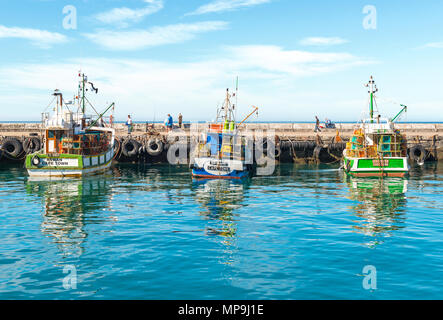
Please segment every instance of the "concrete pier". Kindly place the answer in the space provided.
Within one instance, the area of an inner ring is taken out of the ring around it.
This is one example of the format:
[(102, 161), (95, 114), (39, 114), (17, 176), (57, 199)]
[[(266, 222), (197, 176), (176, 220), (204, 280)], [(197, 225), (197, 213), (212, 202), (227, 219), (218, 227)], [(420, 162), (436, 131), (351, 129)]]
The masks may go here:
[[(336, 123), (336, 129), (324, 129), (320, 132), (314, 132), (314, 123), (246, 123), (240, 127), (240, 131), (273, 130), (279, 141), (304, 142), (310, 141), (319, 146), (327, 147), (328, 145), (337, 141), (336, 137), (339, 136), (343, 142), (347, 142), (352, 134), (353, 130), (359, 126), (355, 123)], [(423, 146), (427, 152), (426, 160), (439, 160), (443, 159), (443, 142), (441, 138), (443, 130), (443, 123), (396, 123), (396, 128), (406, 135), (409, 148), (418, 145)], [(41, 135), (41, 125), (38, 123), (0, 123), (0, 143), (7, 137), (16, 137), (22, 141), (31, 134)], [(153, 135), (158, 135), (164, 137), (167, 133), (163, 124), (142, 123), (135, 123), (131, 137), (139, 141), (147, 139)], [(193, 130), (190, 129), (191, 124), (185, 124), (183, 129), (174, 128), (174, 134), (188, 136), (193, 132), (195, 134), (203, 131), (208, 126), (207, 122), (206, 123), (193, 124)], [(114, 125), (117, 136), (120, 140), (125, 140), (128, 136), (126, 124), (118, 123)]]

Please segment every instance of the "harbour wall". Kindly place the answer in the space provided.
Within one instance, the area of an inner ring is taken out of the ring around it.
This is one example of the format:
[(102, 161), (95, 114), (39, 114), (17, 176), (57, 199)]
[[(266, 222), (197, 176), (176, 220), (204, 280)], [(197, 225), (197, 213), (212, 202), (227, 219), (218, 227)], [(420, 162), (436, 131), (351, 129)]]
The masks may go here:
[[(255, 135), (259, 132), (272, 132), (276, 137), (276, 159), (282, 162), (308, 162), (312, 161), (328, 163), (337, 162), (341, 157), (346, 141), (348, 141), (358, 124), (352, 123), (336, 123), (336, 129), (322, 128), (320, 132), (314, 132), (314, 123), (248, 123), (243, 125), (238, 129), (245, 133)], [(168, 148), (171, 144), (186, 142), (189, 153), (189, 142), (207, 128), (208, 123), (184, 124), (182, 128), (174, 127), (173, 131), (168, 133), (162, 124), (142, 123), (134, 123), (132, 133), (128, 134), (126, 125), (122, 123), (117, 123), (113, 126), (116, 131), (117, 141), (115, 150), (121, 152), (116, 160), (121, 161), (142, 162), (167, 162), (166, 155)], [(410, 157), (417, 160), (432, 161), (443, 160), (443, 141), (441, 137), (443, 130), (443, 123), (397, 123), (396, 128), (406, 135), (409, 153)], [(37, 123), (0, 123), (0, 144), (9, 139), (16, 139), (22, 144), (23, 150), (20, 155), (11, 156), (6, 150), (0, 151), (0, 161), (22, 161), (27, 150), (32, 150), (31, 136), (41, 140), (41, 125)], [(137, 150), (127, 157), (122, 151), (122, 146), (129, 140), (136, 141)], [(153, 141), (158, 141), (161, 146), (161, 151), (147, 147)]]

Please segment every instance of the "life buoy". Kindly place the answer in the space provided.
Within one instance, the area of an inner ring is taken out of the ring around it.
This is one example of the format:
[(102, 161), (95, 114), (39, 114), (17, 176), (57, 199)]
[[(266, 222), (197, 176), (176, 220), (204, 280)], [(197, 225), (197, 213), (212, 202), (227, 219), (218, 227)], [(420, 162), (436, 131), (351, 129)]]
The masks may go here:
[(34, 166), (39, 166), (41, 162), (41, 160), (38, 156), (34, 156), (31, 160), (31, 164)]
[(410, 148), (409, 154), (410, 158), (417, 162), (417, 163), (422, 164), (424, 161), (427, 153), (425, 148), (420, 144), (417, 144)]
[(25, 139), (23, 144), (23, 148), (27, 154), (30, 154), (39, 151), (41, 148), (41, 142), (39, 138), (37, 137), (29, 137)]
[(137, 141), (133, 139), (128, 139), (124, 141), (122, 145), (122, 151), (125, 156), (130, 157), (136, 156), (138, 154), (141, 144)]
[(2, 148), (6, 153), (15, 158), (19, 156), (23, 151), (23, 147), (22, 143), (16, 138), (10, 137), (5, 139), (2, 143)]
[(152, 156), (156, 156), (160, 155), (163, 151), (164, 147), (163, 142), (159, 139), (149, 139), (145, 146), (146, 150), (147, 153)]

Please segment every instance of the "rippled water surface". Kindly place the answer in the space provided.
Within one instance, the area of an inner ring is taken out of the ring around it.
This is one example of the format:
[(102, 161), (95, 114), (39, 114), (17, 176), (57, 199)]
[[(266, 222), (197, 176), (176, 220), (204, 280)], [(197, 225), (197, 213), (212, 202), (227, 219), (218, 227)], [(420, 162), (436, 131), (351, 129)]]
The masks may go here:
[[(76, 180), (48, 181), (31, 181), (21, 167), (0, 165), (0, 298), (5, 299), (329, 299), (401, 299), (428, 298), (441, 299), (443, 282), (442, 164), (432, 163), (414, 168), (408, 180), (352, 179), (345, 177), (338, 167), (286, 165), (279, 166), (273, 176), (252, 178), (243, 182), (221, 181), (192, 181), (188, 167), (118, 165), (105, 175)], [(375, 266), (377, 274), (377, 289), (367, 290), (363, 288), (364, 275), (363, 268), (367, 265)], [(73, 270), (77, 273), (77, 288), (65, 289), (63, 283), (65, 277), (74, 275)]]

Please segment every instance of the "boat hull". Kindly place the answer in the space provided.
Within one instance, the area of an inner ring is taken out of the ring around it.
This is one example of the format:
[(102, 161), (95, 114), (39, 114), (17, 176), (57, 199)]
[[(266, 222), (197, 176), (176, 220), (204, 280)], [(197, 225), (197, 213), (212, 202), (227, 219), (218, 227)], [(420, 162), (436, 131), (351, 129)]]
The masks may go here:
[(382, 159), (374, 158), (354, 158), (345, 156), (343, 159), (343, 167), (346, 173), (351, 176), (358, 177), (404, 177), (408, 174), (409, 170), (408, 160), (407, 157), (387, 157)]
[[(62, 154), (54, 156), (36, 153), (28, 155), (26, 159), (26, 168), (30, 177), (78, 177), (96, 174), (103, 172), (110, 168), (114, 155), (113, 149), (109, 149), (107, 152), (93, 156)], [(38, 164), (33, 163), (35, 158), (38, 158), (39, 162)]]
[(207, 158), (196, 158), (192, 170), (192, 175), (194, 178), (207, 179), (241, 179), (249, 176), (250, 172), (247, 166), (245, 166), (241, 160), (230, 160)]
[(194, 178), (207, 179), (241, 179), (246, 177), (250, 174), (249, 173), (248, 171), (235, 171), (231, 173), (228, 175), (221, 175), (211, 174), (207, 172), (204, 170), (193, 169), (192, 171), (192, 175)]

